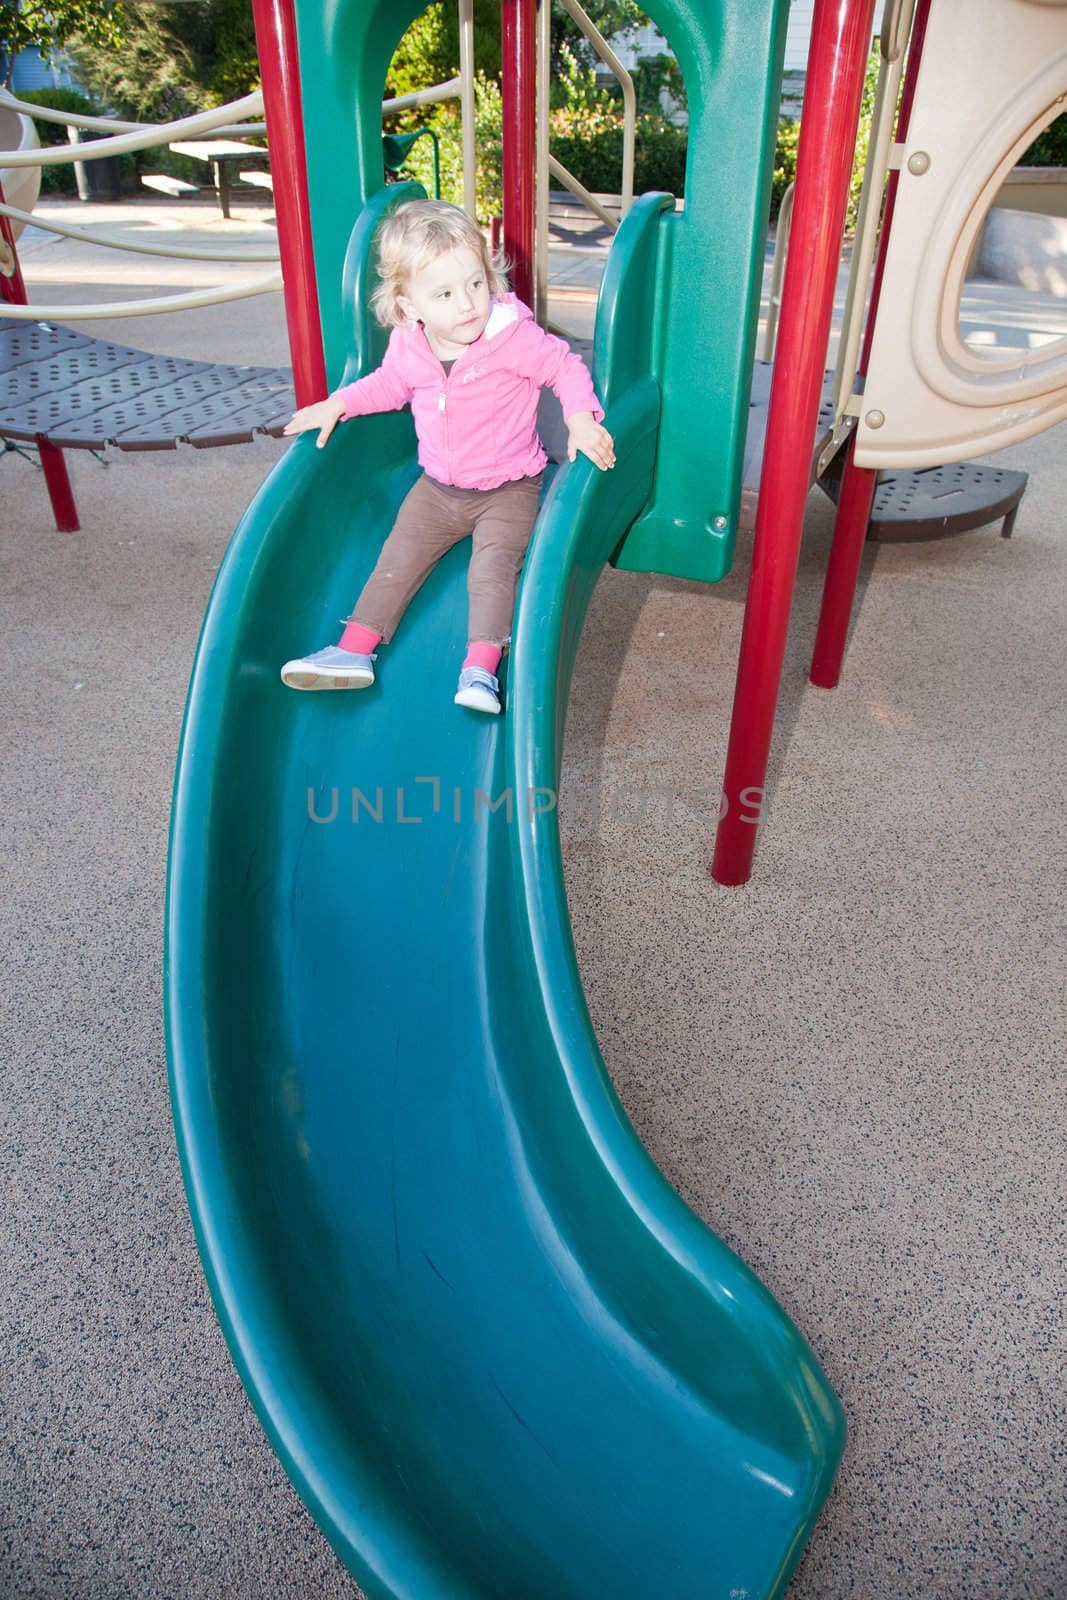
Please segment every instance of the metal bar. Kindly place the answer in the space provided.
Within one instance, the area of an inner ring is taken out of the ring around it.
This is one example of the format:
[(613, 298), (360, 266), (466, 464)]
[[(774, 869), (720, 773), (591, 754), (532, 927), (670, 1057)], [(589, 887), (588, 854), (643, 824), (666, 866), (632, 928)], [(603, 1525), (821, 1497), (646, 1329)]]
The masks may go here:
[(63, 322), (93, 320), (105, 317), (126, 317), (189, 310), (283, 290), (283, 278), (281, 272), (273, 272), (253, 278), (240, 280), (234, 284), (128, 301), (51, 305), (26, 303), (9, 306), (4, 313), (5, 317), (26, 321)]
[(168, 246), (132, 241), (86, 227), (58, 223), (39, 212), (29, 212), (14, 206), (0, 203), (0, 215), (60, 236), (102, 247), (167, 258), (238, 264), (277, 261), (280, 253), (276, 246), (251, 246), (244, 250), (222, 251), (187, 246)]
[(441, 178), (439, 137), (434, 129), (425, 130), (430, 139), (433, 153), (434, 192), (434, 199), (441, 199)]
[[(61, 451), (43, 435), (37, 435), (35, 439), (57, 530), (61, 532), (79, 531), (80, 522), (65, 459)], [(16, 307), (25, 307), (27, 296), (19, 262), (14, 234), (7, 216), (0, 215), (0, 239), (4, 248), (0, 253), (0, 298), (6, 305), (9, 313)], [(0, 182), (0, 205), (4, 199), (3, 186)]]
[[(846, 456), (809, 675), (814, 685), (830, 690), (839, 683), (866, 530), (858, 528), (857, 519), (865, 501), (869, 512), (877, 484), (877, 472), (855, 466), (853, 440)], [(879, 302), (899, 176), (895, 169), (890, 176), (858, 372), (865, 373)], [(901, 143), (907, 138), (931, 0), (918, 0), (912, 31), (905, 82), (897, 121), (896, 138)], [(883, 26), (883, 50), (890, 47), (898, 59), (903, 46), (902, 13), (896, 10)]]
[(799, 148), (791, 248), (787, 262), (777, 354), (772, 382), (753, 552), (712, 874), (723, 885), (742, 885), (750, 875), (765, 785), (807, 494), (866, 59), (871, 36), (874, 0), (816, 0)]
[(622, 185), (622, 215), (625, 216), (633, 201), (636, 131), (636, 93), (632, 77), (610, 45), (593, 23), (577, 0), (560, 0), (561, 4), (615, 76), (622, 89), (624, 106), (624, 131)]
[(217, 135), (218, 127), (235, 108), (247, 105), (254, 110), (259, 110), (260, 96), (256, 93), (229, 105), (140, 131), (99, 139), (79, 145), (76, 157), (71, 147), (58, 146), (42, 148), (32, 151), (0, 151), (0, 167), (52, 165), (99, 159), (149, 148), (179, 139), (187, 139), (209, 134)]
[[(918, 0), (912, 28), (904, 86), (897, 121), (896, 140), (902, 143), (906, 140), (914, 101), (930, 9), (930, 0)], [(888, 243), (899, 183), (899, 172), (893, 169), (890, 173), (877, 260), (870, 298), (859, 371), (866, 372), (884, 274)]]
[(383, 101), (381, 109), (383, 116), (410, 109), (414, 109), (460, 97), (462, 93), (462, 76), (457, 76), (439, 85)]
[[(459, 23), (461, 127), (463, 181), (463, 207), (470, 217), (477, 218), (476, 165), (476, 111), (473, 0), (459, 0)], [(438, 178), (437, 191), (439, 197), (440, 187)]]
[[(80, 161), (74, 161), (73, 168), (79, 201), (86, 202), (90, 197), (87, 177), (84, 166)], [(68, 143), (77, 146), (80, 142), (80, 130), (74, 126), (67, 126)]]
[(318, 300), (303, 135), (302, 104), (293, 0), (252, 0), (269, 140), (275, 152), (272, 166), (287, 323), (297, 406), (302, 407), (325, 397), (328, 391)]
[(536, 103), (536, 0), (501, 0), (501, 34), (503, 111), (503, 246), (511, 265), (512, 286), (521, 301), (529, 305), (534, 297), (534, 228), (535, 216), (534, 167)]
[[(69, 113), (23, 101), (0, 89), (0, 105), (41, 121), (76, 129), (107, 133), (121, 133), (147, 131), (156, 125)], [(236, 123), (231, 127), (213, 129), (216, 137), (224, 131), (245, 134), (266, 134), (266, 123)], [(262, 95), (257, 91), (252, 95), (224, 106), (213, 108), (215, 113), (228, 113), (235, 104), (247, 105), (251, 101), (258, 102), (248, 114), (255, 114), (262, 111)]]
[(878, 81), (858, 216), (850, 266), (835, 373), (833, 395), (835, 419), (841, 414), (845, 401), (851, 395), (858, 368), (858, 358), (870, 276), (878, 240), (884, 188), (903, 62), (901, 50), (889, 53), (906, 16), (909, 21), (913, 0), (897, 0), (895, 7), (888, 7), (883, 29)]
[(778, 214), (772, 258), (771, 276), (768, 295), (768, 307), (765, 327), (762, 359), (767, 362), (773, 361), (781, 301), (782, 282), (787, 255), (795, 189), (795, 185), (792, 181), (784, 191)]
[(618, 230), (620, 221), (598, 201), (555, 157), (549, 155), (548, 164), (549, 172), (559, 180), (571, 192), (587, 206), (601, 220), (613, 230)]

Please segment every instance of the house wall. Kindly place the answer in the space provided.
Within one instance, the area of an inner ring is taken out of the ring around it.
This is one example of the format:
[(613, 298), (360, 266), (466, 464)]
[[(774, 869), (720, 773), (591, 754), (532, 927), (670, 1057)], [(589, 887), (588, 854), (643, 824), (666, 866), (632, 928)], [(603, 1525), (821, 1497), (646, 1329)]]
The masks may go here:
[(44, 63), (37, 49), (32, 47), (23, 50), (16, 58), (12, 84), (13, 91), (16, 95), (50, 88), (78, 88), (77, 83), (62, 55), (49, 66)]

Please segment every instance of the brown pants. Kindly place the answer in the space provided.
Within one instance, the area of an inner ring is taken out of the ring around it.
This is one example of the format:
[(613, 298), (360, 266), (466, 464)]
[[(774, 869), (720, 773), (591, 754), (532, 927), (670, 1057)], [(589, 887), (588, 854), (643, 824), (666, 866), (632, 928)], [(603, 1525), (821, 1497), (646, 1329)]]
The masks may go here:
[(369, 627), (389, 642), (406, 608), (435, 565), (460, 540), (472, 534), (472, 549), (468, 574), (469, 614), (468, 639), (504, 647), (509, 643), (518, 582), (537, 512), (541, 476), (520, 479), (486, 491), (460, 489), (440, 483), (424, 474), (419, 477), (401, 505), (393, 527), (349, 620)]

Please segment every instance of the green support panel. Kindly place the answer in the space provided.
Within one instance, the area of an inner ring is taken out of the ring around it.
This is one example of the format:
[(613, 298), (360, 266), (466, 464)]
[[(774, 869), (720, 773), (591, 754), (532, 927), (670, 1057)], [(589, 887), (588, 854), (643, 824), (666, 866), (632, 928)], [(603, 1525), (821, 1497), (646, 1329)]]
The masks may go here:
[(648, 9), (677, 54), (685, 78), (690, 116), (684, 211), (665, 216), (660, 232), (652, 366), (664, 396), (661, 431), (651, 500), (612, 563), (623, 568), (716, 582), (730, 570), (737, 531), (743, 462), (788, 9), (787, 0), (659, 0)]
[[(662, 429), (650, 502), (612, 561), (620, 567), (716, 582), (730, 570), (737, 530), (745, 437), (789, 0), (658, 0), (647, 9), (673, 47), (685, 76), (690, 113), (685, 210), (665, 217), (658, 239), (654, 297), (638, 309), (652, 331), (652, 366), (663, 395)], [(319, 295), (329, 381), (336, 385), (349, 341), (338, 290), (351, 219), (383, 182), (380, 105), (387, 67), (396, 44), (422, 6), (401, 0), (352, 0), (325, 7), (317, 0), (297, 0), (308, 168)]]

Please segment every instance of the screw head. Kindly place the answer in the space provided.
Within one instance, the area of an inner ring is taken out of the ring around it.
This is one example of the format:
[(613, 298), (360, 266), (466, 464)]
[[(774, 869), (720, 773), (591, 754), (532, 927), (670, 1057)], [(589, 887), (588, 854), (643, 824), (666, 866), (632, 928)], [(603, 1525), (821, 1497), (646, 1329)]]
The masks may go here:
[(885, 422), (885, 414), (879, 409), (872, 409), (866, 413), (864, 419), (868, 427), (875, 429), (882, 427)]
[(727, 525), (727, 518), (723, 515), (718, 515), (713, 518), (713, 527), (718, 531), (722, 531), (726, 529)]
[(909, 171), (914, 175), (923, 175), (928, 171), (931, 165), (931, 159), (928, 153), (920, 150), (915, 152), (908, 158), (907, 165)]

